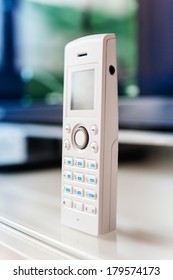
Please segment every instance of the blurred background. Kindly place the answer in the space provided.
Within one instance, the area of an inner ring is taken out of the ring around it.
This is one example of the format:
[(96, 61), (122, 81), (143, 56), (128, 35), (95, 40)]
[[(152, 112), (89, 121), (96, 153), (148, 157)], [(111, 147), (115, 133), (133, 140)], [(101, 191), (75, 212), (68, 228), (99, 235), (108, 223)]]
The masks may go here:
[[(116, 33), (117, 37), (117, 50), (119, 70), (120, 95), (126, 95), (132, 97), (139, 95), (139, 87), (137, 82), (138, 48), (138, 27), (137, 23), (138, 11), (138, 4), (136, 0), (109, 1), (105, 3), (105, 1), (48, 1), (44, 0), (40, 1), (22, 0), (1, 0), (1, 26), (0, 43), (1, 72), (7, 70), (17, 72), (21, 79), (21, 88), (18, 89), (24, 100), (32, 102), (41, 100), (49, 104), (62, 102), (63, 84), (64, 50), (66, 43), (79, 37), (85, 36), (89, 34), (104, 33)], [(5, 99), (9, 98), (8, 94), (9, 90), (3, 88), (11, 86), (1, 82), (1, 97), (3, 94)], [(15, 95), (13, 89), (10, 97)], [(15, 94), (19, 96), (19, 92)]]
[[(119, 0), (115, 1), (109, 0), (105, 1), (101, 0), (85, 0), (81, 1), (73, 0), (0, 0), (0, 142), (0, 166), (16, 163), (55, 160), (55, 153), (61, 155), (61, 138), (63, 87), (64, 47), (70, 41), (86, 35), (100, 33), (116, 33), (117, 43), (118, 77), (120, 138), (120, 144), (151, 145), (173, 145), (172, 133), (173, 125), (173, 59), (172, 51), (173, 47), (173, 37), (172, 33), (173, 19), (172, 15), (173, 3), (169, 0), (162, 1), (158, 0)], [(8, 150), (8, 157), (4, 147)]]

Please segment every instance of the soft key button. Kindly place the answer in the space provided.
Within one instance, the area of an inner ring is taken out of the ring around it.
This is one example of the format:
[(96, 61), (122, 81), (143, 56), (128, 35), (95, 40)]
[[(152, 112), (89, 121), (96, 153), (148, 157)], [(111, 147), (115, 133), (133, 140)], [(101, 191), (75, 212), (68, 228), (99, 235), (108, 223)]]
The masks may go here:
[(84, 195), (84, 190), (81, 188), (76, 188), (78, 187), (74, 188), (74, 194), (78, 196), (83, 197)]
[(74, 164), (77, 168), (78, 167), (84, 168), (85, 164), (84, 160), (82, 159), (75, 158), (74, 160)]
[(96, 184), (97, 182), (96, 176), (92, 175), (86, 175), (85, 178), (86, 182), (90, 184)]
[(73, 158), (69, 157), (65, 157), (64, 160), (64, 164), (69, 166), (73, 166)]
[(70, 146), (70, 142), (67, 138), (64, 142), (64, 146), (65, 150), (68, 150), (66, 151), (70, 150), (71, 144)]
[(94, 135), (96, 135), (98, 133), (98, 129), (96, 125), (92, 125), (90, 131), (91, 129), (91, 133)]
[(71, 199), (65, 198), (63, 200), (63, 205), (69, 208), (72, 208), (73, 206), (73, 201)]
[(80, 211), (83, 211), (83, 203), (78, 201), (74, 201), (73, 204), (73, 208)]
[(95, 169), (93, 170), (97, 169), (97, 162), (94, 160), (86, 160), (86, 168), (91, 169)]
[(71, 194), (73, 193), (73, 187), (68, 185), (65, 185), (64, 188), (66, 193)]
[(72, 180), (73, 178), (73, 173), (69, 171), (64, 171), (64, 178), (68, 180)]
[(84, 210), (84, 211), (90, 214), (91, 214), (95, 215), (96, 213), (96, 209), (94, 205), (86, 204), (85, 203)]
[(84, 175), (80, 173), (74, 173), (74, 180), (78, 182), (83, 182), (84, 180)]
[(66, 124), (65, 127), (66, 134), (67, 132), (68, 134), (71, 132), (71, 128), (69, 124)]
[(96, 192), (95, 192), (91, 190), (86, 190), (85, 194), (87, 198), (92, 199), (96, 199)]
[(98, 144), (96, 142), (92, 142), (90, 145), (90, 149), (93, 153), (97, 153), (98, 151)]

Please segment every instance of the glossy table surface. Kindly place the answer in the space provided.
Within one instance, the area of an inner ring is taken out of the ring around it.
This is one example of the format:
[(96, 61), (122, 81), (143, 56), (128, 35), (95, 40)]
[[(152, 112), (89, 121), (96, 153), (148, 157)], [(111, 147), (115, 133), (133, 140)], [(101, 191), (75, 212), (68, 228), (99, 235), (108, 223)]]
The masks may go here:
[[(53, 169), (22, 172), (0, 173), (0, 259), (41, 258), (57, 259), (173, 259), (173, 220), (172, 216), (173, 210), (173, 151), (170, 149), (156, 149), (151, 155), (140, 161), (130, 161), (119, 164), (117, 212), (117, 230), (108, 234), (98, 237), (94, 237), (68, 228), (61, 225), (60, 220), (60, 193), (61, 173), (61, 169)], [(33, 247), (32, 252), (28, 252), (28, 243)], [(36, 246), (38, 250), (34, 249)]]

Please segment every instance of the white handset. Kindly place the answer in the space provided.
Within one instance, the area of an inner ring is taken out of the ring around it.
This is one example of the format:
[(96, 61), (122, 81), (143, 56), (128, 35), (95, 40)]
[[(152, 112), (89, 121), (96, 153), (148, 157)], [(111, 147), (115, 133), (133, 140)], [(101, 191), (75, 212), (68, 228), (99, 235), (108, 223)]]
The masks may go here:
[(88, 36), (73, 41), (68, 44), (65, 49), (64, 98), (63, 129), (62, 179), (62, 195), (61, 218), (63, 224), (70, 227), (93, 235), (97, 235), (109, 232), (115, 229), (116, 225), (116, 199), (117, 177), (118, 139), (118, 117), (117, 94), (117, 77), (116, 54), (116, 42), (114, 34), (103, 34)]

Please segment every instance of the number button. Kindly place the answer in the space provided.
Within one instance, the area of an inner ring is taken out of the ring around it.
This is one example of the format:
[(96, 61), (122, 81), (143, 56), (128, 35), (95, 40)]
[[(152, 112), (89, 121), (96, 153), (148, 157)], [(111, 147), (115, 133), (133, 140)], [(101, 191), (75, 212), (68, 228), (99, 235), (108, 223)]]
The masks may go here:
[(96, 209), (94, 205), (86, 204), (85, 203), (84, 210), (86, 213), (95, 215), (96, 213)]
[(86, 160), (86, 168), (95, 170), (96, 168), (97, 170), (97, 162), (93, 160)]
[(84, 175), (80, 173), (74, 173), (74, 180), (78, 182), (84, 182)]
[(80, 197), (83, 197), (84, 195), (84, 190), (81, 188), (74, 188), (74, 194)]
[(73, 201), (70, 199), (64, 198), (63, 201), (63, 205), (69, 208), (72, 208), (73, 206)]
[(94, 199), (95, 201), (96, 197), (96, 192), (95, 192), (91, 190), (86, 190), (85, 195), (86, 197), (90, 199)]
[(80, 211), (83, 211), (84, 205), (83, 207), (83, 203), (78, 201), (74, 201), (73, 204), (73, 208)]
[(96, 176), (92, 175), (86, 175), (85, 179), (87, 183), (92, 184), (96, 184), (97, 183), (97, 179)]
[(84, 168), (85, 163), (83, 159), (81, 159), (75, 158), (74, 163), (75, 166), (78, 167)]
[(64, 171), (64, 178), (68, 180), (72, 180), (73, 178), (73, 173), (69, 171)]
[(69, 166), (73, 166), (73, 158), (69, 157), (65, 157), (64, 160), (64, 164)]
[(65, 185), (64, 188), (66, 193), (71, 194), (73, 193), (73, 187), (68, 185)]

